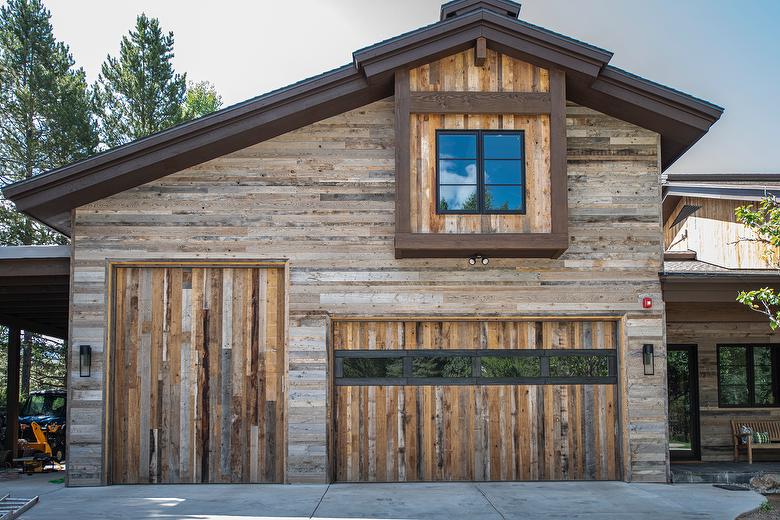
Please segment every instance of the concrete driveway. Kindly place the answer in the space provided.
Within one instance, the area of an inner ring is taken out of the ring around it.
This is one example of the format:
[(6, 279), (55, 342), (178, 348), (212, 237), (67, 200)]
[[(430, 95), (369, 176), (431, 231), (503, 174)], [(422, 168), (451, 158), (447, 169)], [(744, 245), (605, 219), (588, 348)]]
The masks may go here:
[(117, 486), (97, 488), (69, 488), (49, 483), (52, 475), (37, 475), (0, 483), (0, 493), (11, 492), (12, 496), (40, 496), (40, 503), (24, 515), (23, 519), (134, 519), (138, 518), (240, 520), (256, 519), (275, 520), (319, 518), (328, 519), (500, 519), (540, 518), (551, 519), (724, 519), (733, 520), (738, 514), (759, 507), (764, 497), (752, 492), (725, 491), (706, 484), (678, 485), (646, 484), (628, 484), (615, 482), (382, 484), (288, 485), (233, 485)]

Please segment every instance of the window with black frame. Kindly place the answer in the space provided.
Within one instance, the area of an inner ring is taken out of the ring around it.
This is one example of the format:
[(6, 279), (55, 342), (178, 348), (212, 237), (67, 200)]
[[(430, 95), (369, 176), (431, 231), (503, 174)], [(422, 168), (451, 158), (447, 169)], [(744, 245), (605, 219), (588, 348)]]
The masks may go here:
[(336, 384), (341, 386), (368, 385), (536, 384), (615, 384), (617, 371), (616, 351), (612, 349), (518, 350), (447, 350), (340, 350), (335, 352), (335, 370)]
[(439, 130), (436, 135), (437, 175), (437, 212), (445, 214), (523, 214), (525, 209), (524, 131), (496, 130)]
[(720, 407), (766, 407), (777, 406), (780, 401), (780, 347), (772, 345), (746, 345), (718, 345), (717, 349), (718, 367), (718, 381), (719, 403)]

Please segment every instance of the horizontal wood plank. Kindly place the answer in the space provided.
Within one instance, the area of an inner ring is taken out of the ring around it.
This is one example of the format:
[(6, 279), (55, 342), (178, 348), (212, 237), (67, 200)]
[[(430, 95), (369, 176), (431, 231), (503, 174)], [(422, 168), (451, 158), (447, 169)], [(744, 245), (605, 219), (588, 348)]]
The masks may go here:
[(528, 115), (549, 114), (551, 110), (551, 98), (549, 93), (517, 92), (469, 92), (450, 91), (446, 92), (411, 92), (410, 97), (410, 112), (415, 113), (486, 114), (503, 114)]

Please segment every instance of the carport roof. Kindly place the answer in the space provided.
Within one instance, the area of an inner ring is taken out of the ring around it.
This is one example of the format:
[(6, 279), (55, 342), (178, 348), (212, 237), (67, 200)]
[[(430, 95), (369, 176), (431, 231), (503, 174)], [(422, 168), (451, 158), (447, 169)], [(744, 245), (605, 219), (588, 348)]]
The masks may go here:
[(0, 324), (63, 339), (67, 339), (69, 300), (70, 258), (70, 246), (6, 246), (0, 248)]

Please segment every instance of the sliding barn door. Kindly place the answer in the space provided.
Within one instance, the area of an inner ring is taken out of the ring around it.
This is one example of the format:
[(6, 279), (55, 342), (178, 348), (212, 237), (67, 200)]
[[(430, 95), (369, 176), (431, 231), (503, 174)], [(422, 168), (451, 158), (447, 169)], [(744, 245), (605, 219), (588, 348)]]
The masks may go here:
[(283, 385), (284, 363), (284, 271), (278, 268), (166, 267), (125, 267), (116, 269), (114, 301), (114, 346), (111, 354), (112, 396), (110, 407), (111, 483), (234, 483), (283, 482), (284, 472), (284, 406)]

